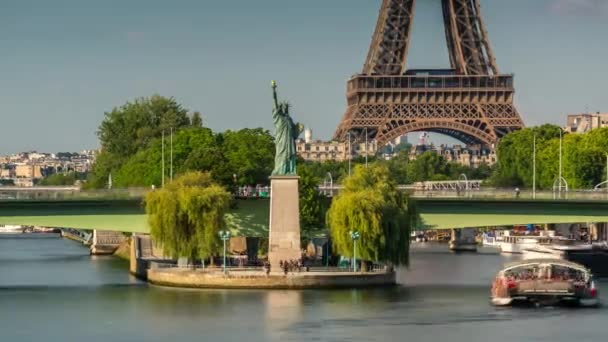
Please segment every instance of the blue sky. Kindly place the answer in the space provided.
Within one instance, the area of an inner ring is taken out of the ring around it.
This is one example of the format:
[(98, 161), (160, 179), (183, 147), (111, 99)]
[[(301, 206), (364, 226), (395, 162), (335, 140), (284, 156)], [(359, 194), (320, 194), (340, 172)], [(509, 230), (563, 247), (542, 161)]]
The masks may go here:
[[(0, 5), (0, 154), (32, 149), (48, 151), (75, 150), (98, 147), (95, 131), (105, 112), (133, 98), (158, 94), (174, 97), (188, 109), (202, 111), (206, 125), (219, 130), (261, 126), (271, 128), (270, 112), (271, 106), (270, 79), (278, 79), (281, 96), (293, 103), (295, 119), (313, 128), (315, 137), (327, 139), (331, 136), (345, 109), (345, 80), (362, 69), (381, 0), (172, 0), (1, 0)], [(608, 111), (608, 37), (608, 0), (482, 0), (482, 9), (501, 71), (516, 74), (517, 105), (528, 126), (546, 122), (562, 123), (567, 112)], [(448, 67), (439, 0), (418, 0), (409, 67)]]

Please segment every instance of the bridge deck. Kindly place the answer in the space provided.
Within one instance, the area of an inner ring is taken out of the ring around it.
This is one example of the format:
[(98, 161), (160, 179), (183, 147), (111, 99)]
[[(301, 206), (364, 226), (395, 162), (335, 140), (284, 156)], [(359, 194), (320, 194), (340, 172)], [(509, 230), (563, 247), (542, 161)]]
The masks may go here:
[[(564, 223), (608, 222), (608, 200), (552, 200), (544, 199), (540, 200), (505, 198), (470, 198), (462, 196), (453, 198), (437, 197), (413, 197), (419, 218), (417, 229), (443, 229), (494, 226), (505, 226), (529, 224)], [(92, 199), (74, 200), (20, 200), (0, 201), (0, 224), (88, 229), (129, 232), (148, 232), (147, 220), (141, 199)], [(227, 214), (228, 225), (234, 235), (257, 236), (266, 236), (268, 231), (269, 199), (242, 199), (237, 201)]]

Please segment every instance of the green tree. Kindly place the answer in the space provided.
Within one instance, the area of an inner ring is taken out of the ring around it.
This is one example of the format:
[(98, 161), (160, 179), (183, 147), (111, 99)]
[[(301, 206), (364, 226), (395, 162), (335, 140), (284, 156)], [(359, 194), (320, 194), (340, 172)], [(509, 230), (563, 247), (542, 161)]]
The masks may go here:
[(128, 157), (145, 148), (155, 139), (160, 137), (163, 131), (169, 132), (170, 128), (177, 129), (189, 126), (190, 122), (188, 111), (175, 101), (175, 99), (155, 95), (149, 98), (139, 98), (132, 102), (128, 102), (122, 106), (106, 113), (104, 119), (99, 127), (98, 134), (103, 151), (114, 154), (120, 157)]
[[(498, 162), (493, 179), (494, 183), (499, 186), (522, 186), (531, 187), (533, 178), (532, 171), (532, 160), (534, 141), (534, 137), (536, 134), (536, 143), (538, 155), (542, 154), (549, 142), (559, 137), (560, 127), (553, 125), (543, 125), (538, 127), (528, 128), (511, 133), (504, 137), (500, 142), (497, 149)], [(540, 172), (540, 168), (536, 169)]]
[(316, 177), (308, 168), (298, 169), (299, 183), (299, 196), (300, 218), (300, 224), (303, 236), (310, 237), (321, 230), (325, 228), (325, 217), (327, 209), (328, 199), (319, 192), (318, 186), (321, 182), (321, 178)]
[(40, 181), (39, 185), (46, 186), (67, 186), (74, 185), (77, 180), (82, 180), (86, 178), (84, 173), (69, 172), (65, 174), (61, 173), (56, 173), (44, 178)]
[[(189, 171), (203, 171), (215, 174), (216, 169), (225, 163), (215, 134), (209, 128), (186, 128), (175, 132), (173, 140), (173, 164), (174, 176)], [(147, 187), (153, 185), (160, 186), (162, 182), (162, 139), (155, 139), (149, 147), (138, 152), (119, 168), (113, 175), (113, 182), (115, 187), (119, 188), (143, 186)], [(166, 182), (170, 177), (170, 154), (169, 147), (165, 141), (165, 176)]]
[(447, 161), (440, 155), (432, 151), (426, 151), (408, 164), (407, 174), (411, 182), (428, 181), (436, 181), (449, 179), (449, 167)]
[(237, 131), (227, 131), (221, 134), (219, 138), (223, 155), (226, 161), (225, 168), (219, 172), (214, 173), (214, 177), (223, 184), (231, 184), (234, 182), (233, 175), (238, 176), (236, 178), (238, 185), (268, 184), (268, 178), (272, 172), (274, 165), (274, 161), (275, 149), (274, 140), (270, 132), (261, 128), (254, 129), (244, 129)]
[(115, 155), (109, 152), (100, 152), (97, 157), (92, 172), (88, 174), (88, 178), (85, 187), (91, 189), (97, 189), (106, 188), (108, 185), (108, 176), (114, 172), (115, 173), (125, 162), (126, 158)]
[(201, 113), (197, 111), (195, 111), (192, 115), (191, 122), (191, 126), (194, 127), (203, 127), (203, 121)]
[(98, 156), (87, 187), (94, 188), (106, 187), (109, 174), (114, 172), (130, 158), (139, 152), (148, 148), (161, 136), (163, 131), (168, 132), (172, 128), (176, 130), (190, 126), (190, 119), (186, 110), (172, 98), (164, 97), (157, 95), (147, 98), (139, 98), (132, 102), (127, 103), (106, 113), (97, 133), (101, 144), (101, 152)]
[[(324, 182), (326, 178), (329, 179), (328, 174), (331, 174), (332, 179), (335, 184), (340, 183), (344, 178), (348, 176), (348, 161), (335, 161), (331, 160), (322, 162), (318, 162), (306, 161), (299, 159), (297, 166), (299, 175), (301, 171), (302, 172), (308, 172), (316, 178), (320, 179), (320, 182)], [(352, 165), (353, 167), (357, 164), (353, 161)]]
[(409, 150), (403, 150), (390, 160), (386, 161), (378, 161), (379, 164), (383, 164), (387, 166), (389, 170), (392, 179), (398, 184), (410, 184), (411, 182), (408, 171), (408, 167), (410, 163), (409, 158)]
[(146, 196), (145, 203), (151, 235), (158, 244), (162, 246), (164, 253), (174, 258), (186, 257), (193, 261), (207, 258), (216, 254), (219, 249), (219, 244), (218, 232), (225, 227), (224, 215), (230, 204), (231, 196), (224, 188), (214, 183), (209, 173), (193, 172), (188, 172), (168, 184), (165, 188), (149, 192)]
[(357, 254), (362, 260), (388, 262), (397, 265), (408, 263), (409, 251), (410, 228), (414, 221), (415, 215), (413, 211), (408, 209), (408, 198), (397, 190), (395, 182), (391, 179), (389, 171), (385, 166), (371, 165), (370, 167), (356, 166), (353, 175), (345, 180), (343, 189), (333, 200), (327, 215), (327, 221), (334, 246), (341, 255), (352, 257), (353, 243), (350, 237), (350, 230), (358, 231), (361, 236), (357, 244)]

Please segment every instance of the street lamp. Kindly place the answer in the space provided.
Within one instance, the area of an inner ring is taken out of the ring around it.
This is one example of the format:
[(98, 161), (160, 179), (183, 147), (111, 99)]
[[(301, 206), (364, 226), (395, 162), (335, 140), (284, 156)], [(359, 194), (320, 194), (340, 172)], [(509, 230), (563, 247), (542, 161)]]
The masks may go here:
[(356, 231), (350, 231), (350, 236), (353, 242), (353, 272), (356, 272), (357, 270), (356, 250), (356, 242), (360, 237), (360, 233)]
[[(464, 181), (465, 187), (465, 196), (468, 196), (469, 186), (468, 178), (467, 177), (464, 173), (459, 176), (459, 183), (462, 181)], [(460, 188), (460, 184), (457, 184), (458, 188)]]
[(536, 199), (536, 133), (534, 134), (533, 143), (533, 199)]
[(325, 195), (329, 197), (333, 195), (333, 180), (332, 176), (330, 172), (328, 172), (324, 180), (325, 194)]
[(556, 197), (556, 190), (560, 200), (562, 197), (562, 191), (565, 190), (566, 194), (569, 190), (568, 184), (563, 175), (562, 170), (563, 164), (562, 159), (563, 141), (563, 137), (561, 127), (559, 133), (559, 171), (558, 178), (554, 182), (553, 186), (554, 200)]
[(219, 230), (219, 236), (220, 238), (223, 242), (223, 271), (225, 275), (226, 273), (226, 241), (229, 240), (231, 234), (230, 231), (225, 230), (221, 230), (220, 232)]

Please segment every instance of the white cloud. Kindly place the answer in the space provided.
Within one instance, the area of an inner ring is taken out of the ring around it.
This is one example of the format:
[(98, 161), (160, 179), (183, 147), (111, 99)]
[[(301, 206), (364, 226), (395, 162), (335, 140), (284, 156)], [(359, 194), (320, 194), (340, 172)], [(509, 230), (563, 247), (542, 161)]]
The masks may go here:
[(590, 15), (595, 16), (600, 15), (608, 15), (608, 0), (549, 0), (549, 8), (552, 12), (563, 15)]

